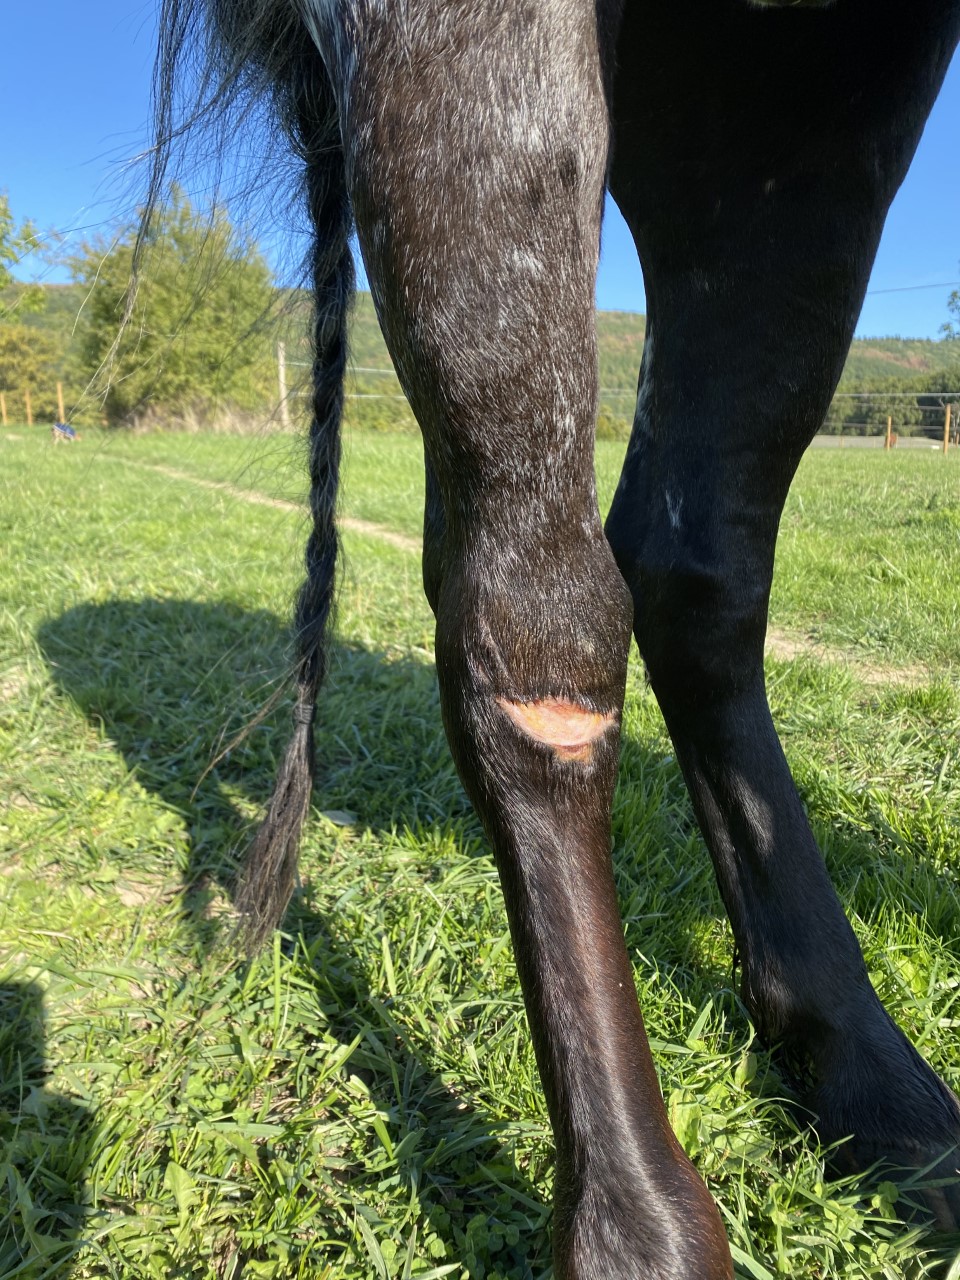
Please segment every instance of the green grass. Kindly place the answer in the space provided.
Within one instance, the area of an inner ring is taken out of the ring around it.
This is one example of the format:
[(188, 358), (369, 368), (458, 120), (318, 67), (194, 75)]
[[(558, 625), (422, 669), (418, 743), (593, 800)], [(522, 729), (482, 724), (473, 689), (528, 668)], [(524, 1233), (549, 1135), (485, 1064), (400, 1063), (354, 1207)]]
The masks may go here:
[[(172, 478), (158, 466), (290, 501), (303, 495), (297, 449), (286, 440), (94, 436), (68, 449), (20, 429), (0, 445), (0, 1276), (367, 1279), (546, 1277), (552, 1150), (492, 861), (444, 748), (431, 655), (432, 619), (420, 593), (418, 557), (370, 536), (347, 532), (337, 640), (318, 744), (323, 773), (304, 842), (302, 885), (274, 948), (250, 964), (235, 950), (229, 901), (237, 853), (268, 794), (287, 719), (278, 711), (210, 770), (210, 761), (271, 693), (288, 657), (286, 622), (305, 528), (301, 515)], [(771, 702), (819, 838), (882, 995), (937, 1068), (957, 1088), (960, 1005), (960, 698), (957, 468), (937, 457), (821, 454), (806, 460), (784, 518), (772, 623), (828, 648), (768, 667)], [(889, 1199), (824, 1182), (822, 1152), (792, 1118), (731, 984), (731, 936), (659, 713), (635, 663), (629, 681), (614, 857), (630, 953), (672, 1121), (722, 1207), (741, 1278), (892, 1280), (932, 1275), (946, 1245), (893, 1222)], [(343, 512), (413, 536), (420, 532), (420, 454), (414, 438), (350, 434)], [(609, 500), (621, 449), (599, 449), (600, 492)]]
[[(957, 569), (960, 541), (960, 458), (936, 453), (867, 454), (812, 450), (805, 459), (784, 511), (771, 609), (772, 625), (830, 647), (852, 650), (866, 659), (889, 664), (925, 665), (934, 670), (955, 660), (960, 623), (960, 585)], [(98, 464), (121, 465), (124, 460), (164, 466), (290, 501), (304, 500), (304, 463), (301, 445), (283, 436), (260, 439), (157, 435), (131, 438), (117, 434), (99, 437), (92, 451)], [(401, 434), (352, 431), (345, 442), (343, 512), (416, 537), (421, 533), (423, 490), (422, 451), (418, 439)], [(612, 499), (626, 445), (602, 440), (597, 447), (598, 492), (603, 511)], [(154, 476), (162, 507), (169, 500), (170, 480)]]

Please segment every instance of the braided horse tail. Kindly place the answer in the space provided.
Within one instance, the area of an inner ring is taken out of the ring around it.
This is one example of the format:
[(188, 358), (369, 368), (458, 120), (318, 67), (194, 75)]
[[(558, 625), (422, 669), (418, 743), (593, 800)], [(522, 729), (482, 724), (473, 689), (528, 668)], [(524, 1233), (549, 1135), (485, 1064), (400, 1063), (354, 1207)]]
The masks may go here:
[[(338, 538), (335, 519), (340, 459), (344, 377), (347, 351), (346, 320), (354, 282), (353, 262), (348, 243), (350, 219), (337, 117), (330, 88), (316, 53), (312, 66), (317, 84), (299, 81), (295, 139), (306, 166), (307, 199), (314, 232), (312, 275), (315, 314), (309, 458), (311, 528), (305, 552), (306, 573), (295, 608), (296, 680), (294, 727), (265, 818), (247, 854), (236, 903), (247, 918), (248, 943), (255, 948), (278, 926), (294, 889), (301, 828), (309, 806), (315, 767), (313, 722), (317, 695), (327, 670), (327, 628), (333, 605)], [(322, 114), (314, 113), (322, 102)]]
[[(309, 806), (314, 773), (313, 720), (317, 695), (327, 669), (327, 629), (332, 609), (338, 541), (335, 519), (339, 467), (347, 318), (355, 281), (348, 240), (352, 224), (336, 105), (321, 58), (293, 7), (282, 0), (163, 0), (155, 96), (157, 139), (147, 213), (159, 198), (172, 145), (199, 122), (224, 127), (238, 104), (266, 97), (274, 118), (303, 166), (306, 198), (313, 231), (311, 266), (314, 306), (311, 425), (309, 431), (310, 506), (312, 525), (305, 553), (306, 574), (295, 608), (295, 685), (294, 728), (265, 818), (248, 851), (240, 877), (235, 903), (246, 918), (246, 943), (255, 950), (279, 924), (294, 889), (301, 828)], [(195, 60), (201, 42), (200, 100), (184, 125), (173, 118), (183, 63)]]

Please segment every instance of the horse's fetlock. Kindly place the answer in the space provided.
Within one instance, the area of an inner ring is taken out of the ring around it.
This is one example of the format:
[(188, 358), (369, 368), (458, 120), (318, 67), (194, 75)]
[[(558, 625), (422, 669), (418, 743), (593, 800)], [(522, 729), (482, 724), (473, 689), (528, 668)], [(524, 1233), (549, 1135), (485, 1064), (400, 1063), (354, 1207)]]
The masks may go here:
[(555, 1268), (559, 1280), (713, 1280), (733, 1280), (729, 1250), (717, 1210), (706, 1188), (685, 1159), (682, 1167), (660, 1167), (655, 1189), (648, 1183), (631, 1185), (622, 1168), (596, 1186), (584, 1189), (575, 1205), (556, 1208), (560, 1219), (555, 1226)]

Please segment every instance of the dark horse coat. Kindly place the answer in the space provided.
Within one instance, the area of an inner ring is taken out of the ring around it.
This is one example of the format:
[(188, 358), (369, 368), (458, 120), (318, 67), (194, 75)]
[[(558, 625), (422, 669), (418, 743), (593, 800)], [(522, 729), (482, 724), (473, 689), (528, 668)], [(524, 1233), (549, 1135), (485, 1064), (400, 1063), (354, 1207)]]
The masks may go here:
[[(801, 1079), (824, 1141), (854, 1135), (841, 1150), (849, 1168), (931, 1166), (948, 1184), (928, 1196), (927, 1207), (944, 1226), (960, 1225), (959, 1104), (882, 1009), (829, 880), (780, 748), (765, 698), (762, 653), (778, 517), (799, 458), (826, 414), (851, 338), (887, 209), (906, 170), (960, 34), (960, 0), (838, 0), (833, 4), (758, 5), (745, 0), (166, 0), (161, 63), (161, 128), (169, 131), (173, 76), (198, 17), (209, 39), (208, 106), (216, 110), (235, 90), (269, 93), (300, 160), (316, 237), (313, 267), (317, 309), (311, 459), (313, 525), (297, 619), (300, 654), (294, 735), (240, 895), (257, 935), (276, 926), (288, 898), (312, 768), (312, 714), (321, 677), (336, 550), (334, 517), (347, 303), (353, 276), (347, 236), (355, 225), (383, 332), (423, 434), (427, 462), (424, 585), (436, 618), (436, 655), (445, 725), (457, 766), (495, 850), (557, 1151), (555, 1255), (558, 1280), (721, 1280), (732, 1268), (718, 1212), (668, 1126), (627, 960), (611, 873), (609, 818), (631, 628), (646, 663), (711, 853), (743, 965), (743, 995), (756, 1024)], [(649, 312), (632, 439), (606, 528), (598, 515), (592, 461), (597, 384), (594, 288), (604, 191), (609, 188), (632, 230), (644, 272)]]

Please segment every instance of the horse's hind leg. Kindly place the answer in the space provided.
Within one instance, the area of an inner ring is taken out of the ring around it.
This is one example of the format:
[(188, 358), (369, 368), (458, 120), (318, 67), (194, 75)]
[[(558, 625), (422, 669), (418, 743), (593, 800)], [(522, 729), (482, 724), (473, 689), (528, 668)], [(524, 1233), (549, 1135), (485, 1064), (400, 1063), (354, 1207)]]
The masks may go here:
[[(678, 43), (713, 115), (708, 121), (691, 109), (687, 90), (651, 61), (617, 84), (613, 189), (638, 242), (648, 288), (648, 330), (633, 438), (606, 531), (634, 595), (636, 634), (707, 839), (743, 961), (744, 995), (758, 1025), (806, 1078), (822, 1136), (829, 1141), (855, 1135), (842, 1154), (860, 1169), (884, 1158), (903, 1168), (941, 1162), (937, 1173), (955, 1181), (927, 1202), (943, 1224), (960, 1224), (960, 1185), (956, 1180), (960, 1107), (885, 1014), (869, 982), (858, 944), (833, 892), (774, 730), (763, 687), (763, 645), (777, 525), (793, 470), (827, 410), (852, 333), (887, 205), (909, 161), (960, 22), (930, 38), (924, 24), (945, 7), (926, 2), (910, 14), (893, 2), (880, 13), (855, 4), (815, 13), (773, 13), (722, 5), (689, 30), (670, 6), (645, 6), (642, 23), (631, 13), (623, 31), (632, 51)], [(815, 95), (793, 86), (797, 68), (815, 68), (820, 78)], [(873, 34), (869, 58), (854, 58), (867, 20)]]
[(558, 1149), (555, 1255), (562, 1280), (718, 1280), (732, 1273), (717, 1210), (669, 1130), (639, 1012), (612, 880), (609, 823), (631, 616), (629, 596), (603, 535), (593, 486), (592, 445), (597, 383), (594, 325), (594, 288), (606, 152), (606, 126), (593, 1), (537, 4), (411, 4), (400, 32), (372, 5), (343, 65), (351, 69), (342, 87), (351, 193), (368, 274), (391, 353), (420, 423), (445, 522), (442, 552), (428, 564), (428, 589), (437, 614), (436, 651), (445, 725), (461, 776), (491, 838), (501, 876), (537, 1057), (548, 1100)]

